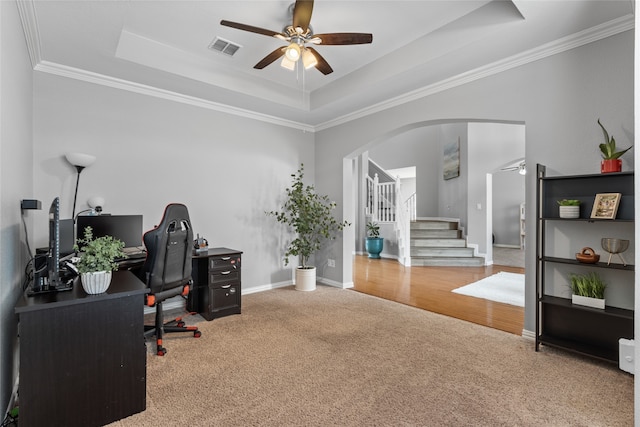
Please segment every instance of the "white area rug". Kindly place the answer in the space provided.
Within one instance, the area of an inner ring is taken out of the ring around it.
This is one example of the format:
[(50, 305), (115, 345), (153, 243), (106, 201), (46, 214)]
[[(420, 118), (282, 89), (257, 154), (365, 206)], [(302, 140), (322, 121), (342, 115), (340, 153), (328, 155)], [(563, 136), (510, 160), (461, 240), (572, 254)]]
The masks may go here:
[(493, 301), (524, 307), (524, 290), (525, 286), (524, 282), (525, 274), (503, 272), (498, 273), (468, 285), (452, 290), (452, 292)]

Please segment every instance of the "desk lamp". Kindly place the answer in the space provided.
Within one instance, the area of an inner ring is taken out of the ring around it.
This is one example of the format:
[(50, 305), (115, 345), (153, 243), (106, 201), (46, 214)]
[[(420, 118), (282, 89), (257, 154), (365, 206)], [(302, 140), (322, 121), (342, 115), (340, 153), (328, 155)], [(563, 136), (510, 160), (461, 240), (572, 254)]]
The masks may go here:
[(99, 215), (102, 213), (103, 207), (105, 203), (105, 199), (102, 197), (98, 196), (94, 196), (90, 198), (89, 198), (87, 202), (88, 204), (92, 209), (92, 211)]
[(76, 217), (75, 216), (75, 210), (77, 197), (77, 193), (79, 184), (80, 174), (84, 168), (89, 166), (95, 162), (96, 157), (88, 154), (78, 153), (67, 153), (65, 156), (68, 162), (76, 168), (77, 172), (77, 176), (72, 214), (72, 218)]

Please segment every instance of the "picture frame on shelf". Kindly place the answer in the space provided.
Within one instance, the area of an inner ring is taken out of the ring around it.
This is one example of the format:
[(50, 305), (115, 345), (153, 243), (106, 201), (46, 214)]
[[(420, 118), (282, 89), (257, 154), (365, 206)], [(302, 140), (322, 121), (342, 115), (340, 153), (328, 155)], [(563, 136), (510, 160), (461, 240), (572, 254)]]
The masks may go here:
[(595, 197), (593, 208), (591, 214), (591, 219), (615, 219), (618, 209), (621, 197), (621, 193), (598, 193)]

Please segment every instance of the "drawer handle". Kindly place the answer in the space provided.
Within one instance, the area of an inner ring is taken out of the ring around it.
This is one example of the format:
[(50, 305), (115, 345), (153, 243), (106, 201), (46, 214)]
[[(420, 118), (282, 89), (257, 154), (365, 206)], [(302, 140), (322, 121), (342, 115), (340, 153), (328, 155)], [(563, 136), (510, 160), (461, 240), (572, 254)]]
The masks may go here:
[(229, 285), (221, 286), (222, 289), (229, 289), (231, 287), (230, 283)]
[(231, 271), (224, 271), (219, 274), (223, 275), (227, 275), (231, 273)]
[(230, 257), (221, 257), (221, 260), (226, 261), (230, 260), (232, 258)]

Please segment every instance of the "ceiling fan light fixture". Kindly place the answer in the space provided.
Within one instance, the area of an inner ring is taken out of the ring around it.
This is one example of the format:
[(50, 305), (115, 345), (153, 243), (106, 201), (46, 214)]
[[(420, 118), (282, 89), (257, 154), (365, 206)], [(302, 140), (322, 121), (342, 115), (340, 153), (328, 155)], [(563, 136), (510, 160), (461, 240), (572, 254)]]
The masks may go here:
[(289, 60), (294, 62), (298, 60), (300, 57), (301, 53), (301, 49), (297, 42), (294, 41), (286, 48), (285, 55)]
[(518, 173), (521, 175), (526, 175), (526, 166), (524, 162), (520, 164), (518, 168)]
[(302, 58), (303, 64), (305, 69), (308, 69), (317, 65), (318, 62), (315, 56), (312, 52), (307, 49), (304, 49), (302, 53)]
[(285, 55), (282, 60), (281, 65), (282, 67), (287, 69), (294, 72), (296, 61), (292, 61)]

